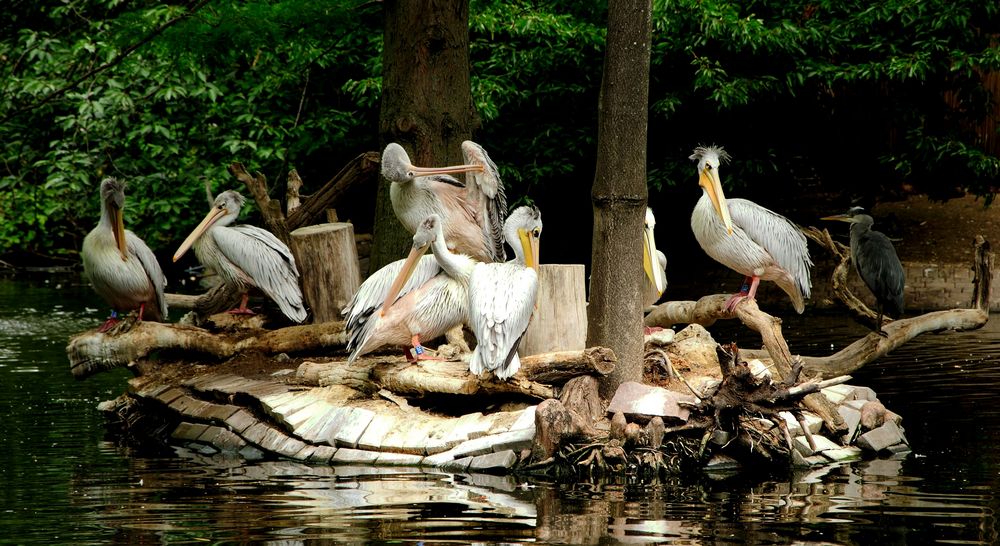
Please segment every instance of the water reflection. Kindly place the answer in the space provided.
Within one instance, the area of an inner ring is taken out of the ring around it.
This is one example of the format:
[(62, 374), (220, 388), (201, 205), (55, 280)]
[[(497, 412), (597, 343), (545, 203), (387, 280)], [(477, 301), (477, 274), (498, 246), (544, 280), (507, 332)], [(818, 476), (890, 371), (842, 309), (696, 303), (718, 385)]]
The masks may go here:
[[(15, 543), (201, 543), (205, 542), (334, 543), (521, 543), (568, 544), (646, 543), (879, 544), (930, 543), (990, 544), (999, 542), (996, 518), (1000, 480), (1000, 418), (992, 401), (1000, 394), (1000, 325), (996, 316), (984, 331), (921, 337), (855, 375), (855, 382), (873, 387), (890, 408), (901, 414), (915, 453), (906, 459), (867, 461), (782, 476), (722, 475), (684, 475), (645, 485), (630, 483), (563, 484), (525, 478), (445, 473), (413, 468), (321, 467), (285, 461), (255, 461), (204, 455), (182, 449), (163, 451), (122, 447), (107, 437), (103, 418), (94, 407), (124, 391), (127, 374), (123, 369), (77, 382), (70, 376), (63, 349), (68, 335), (100, 324), (105, 313), (81, 283), (31, 281), (0, 281), (0, 401), (5, 407), (0, 473), (4, 481), (0, 497), (0, 536)], [(795, 352), (829, 355), (866, 332), (838, 315), (817, 315), (787, 318), (784, 327)], [(712, 328), (718, 340), (754, 343), (750, 333)]]

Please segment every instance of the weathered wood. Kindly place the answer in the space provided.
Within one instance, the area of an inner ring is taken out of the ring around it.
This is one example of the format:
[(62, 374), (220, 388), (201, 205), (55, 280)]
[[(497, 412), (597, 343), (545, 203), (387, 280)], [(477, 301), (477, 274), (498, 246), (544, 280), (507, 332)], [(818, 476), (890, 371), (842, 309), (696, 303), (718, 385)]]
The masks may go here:
[(529, 325), (519, 345), (518, 352), (520, 357), (555, 351), (579, 350), (586, 347), (587, 323), (587, 309), (585, 281), (585, 267), (581, 264), (542, 264), (539, 269), (539, 282), (536, 307)]
[(286, 188), (286, 210), (289, 215), (301, 205), (300, 192), (303, 182), (296, 169), (291, 169), (288, 174)]
[(532, 448), (533, 459), (539, 461), (545, 460), (553, 457), (559, 448), (566, 443), (595, 436), (596, 432), (585, 419), (575, 412), (566, 408), (559, 400), (551, 399), (544, 401), (538, 405), (535, 414), (535, 442)]
[(564, 386), (560, 395), (560, 400), (566, 408), (577, 413), (591, 424), (595, 423), (603, 419), (605, 411), (598, 389), (598, 381), (595, 377), (588, 375), (571, 378)]
[(995, 264), (995, 256), (991, 249), (990, 243), (981, 235), (977, 235), (974, 241), (975, 252), (973, 290), (972, 308), (988, 312), (991, 304), (991, 282)]
[(240, 352), (259, 352), (273, 354), (335, 348), (342, 348), (346, 343), (342, 322), (330, 322), (313, 325), (293, 326), (270, 331), (258, 330), (241, 331), (224, 334), (213, 333), (197, 327), (149, 322), (135, 324), (127, 331), (113, 336), (90, 330), (71, 339), (67, 351), (73, 375), (80, 380), (101, 371), (124, 366), (144, 358), (154, 351), (174, 350), (219, 360), (231, 357)]
[(259, 172), (255, 172), (252, 176), (242, 164), (234, 161), (229, 167), (229, 172), (247, 188), (257, 204), (268, 230), (272, 232), (279, 240), (290, 246), (290, 229), (286, 226), (285, 217), (281, 209), (280, 201), (270, 199), (268, 194), (266, 176)]
[(457, 362), (424, 361), (417, 365), (397, 361), (393, 363), (380, 363), (372, 368), (372, 378), (379, 384), (397, 394), (420, 395), (430, 393), (463, 394), (465, 395), (482, 394), (515, 393), (541, 399), (554, 398), (555, 392), (552, 387), (533, 382), (516, 375), (506, 381), (479, 378), (469, 372), (467, 363)]
[(292, 248), (301, 272), (309, 272), (301, 278), (303, 296), (312, 313), (314, 324), (341, 319), (341, 310), (348, 304), (360, 285), (360, 277), (358, 257), (354, 241), (353, 225), (348, 223), (314, 225), (297, 229), (291, 233)]
[(365, 152), (352, 160), (346, 165), (330, 180), (314, 193), (301, 199), (301, 205), (293, 210), (290, 209), (284, 224), (290, 232), (308, 225), (323, 217), (326, 209), (332, 207), (345, 192), (356, 184), (376, 181), (379, 173), (381, 156), (376, 152)]
[(552, 385), (556, 385), (564, 383), (570, 379), (583, 375), (594, 375), (605, 376), (612, 372), (616, 364), (617, 360), (612, 350), (604, 347), (591, 347), (582, 350), (564, 351), (537, 354), (521, 358), (521, 368), (519, 373), (529, 380)]

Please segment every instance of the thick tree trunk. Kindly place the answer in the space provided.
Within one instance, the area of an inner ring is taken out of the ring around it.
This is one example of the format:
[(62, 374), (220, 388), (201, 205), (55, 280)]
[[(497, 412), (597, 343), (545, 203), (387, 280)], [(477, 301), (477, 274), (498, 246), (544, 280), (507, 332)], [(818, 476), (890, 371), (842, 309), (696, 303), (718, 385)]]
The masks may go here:
[(610, 397), (622, 382), (641, 381), (643, 356), (641, 284), (642, 243), (641, 232), (647, 198), (645, 165), (651, 21), (650, 0), (610, 0), (608, 7), (608, 30), (599, 109), (597, 167), (592, 192), (594, 216), (592, 259), (591, 296), (588, 311), (588, 346), (600, 345), (612, 348), (619, 360), (614, 372), (601, 382), (601, 396)]
[(299, 228), (290, 234), (293, 248), (300, 270), (309, 273), (301, 279), (303, 296), (311, 311), (314, 323), (341, 320), (341, 310), (348, 304), (360, 285), (359, 263), (354, 238), (353, 225), (349, 223), (326, 223)]
[(587, 325), (587, 308), (584, 266), (579, 264), (542, 264), (539, 269), (539, 286), (536, 307), (530, 323), (518, 347), (519, 357), (555, 351), (579, 350), (586, 347)]
[[(381, 143), (397, 142), (405, 146), (414, 164), (428, 166), (460, 163), (461, 159), (461, 142), (470, 138), (472, 129), (478, 122), (471, 98), (468, 45), (468, 0), (430, 0), (407, 2), (388, 0), (385, 4), (383, 89), (379, 129)], [(374, 271), (392, 261), (403, 257), (410, 244), (410, 235), (395, 217), (389, 197), (389, 182), (381, 178), (378, 190), (375, 215), (374, 241), (369, 271)]]

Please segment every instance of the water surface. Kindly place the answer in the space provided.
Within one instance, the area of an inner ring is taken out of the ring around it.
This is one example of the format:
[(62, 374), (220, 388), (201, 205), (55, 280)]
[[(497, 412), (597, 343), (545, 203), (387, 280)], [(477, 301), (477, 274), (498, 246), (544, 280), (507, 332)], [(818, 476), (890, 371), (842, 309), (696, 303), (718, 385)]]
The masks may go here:
[[(217, 542), (334, 543), (492, 543), (587, 544), (607, 543), (736, 544), (897, 544), (912, 543), (997, 544), (997, 491), (1000, 486), (1000, 416), (995, 406), (1000, 390), (1000, 316), (979, 332), (923, 336), (856, 374), (854, 383), (872, 386), (889, 408), (901, 414), (914, 453), (902, 460), (874, 460), (778, 476), (676, 476), (656, 484), (561, 484), (521, 478), (446, 473), (424, 469), (311, 466), (288, 461), (252, 461), (196, 454), (182, 449), (126, 448), (109, 438), (97, 404), (123, 393), (129, 373), (122, 369), (77, 382), (70, 375), (64, 349), (68, 336), (101, 323), (107, 313), (100, 301), (74, 277), (42, 277), (0, 281), (0, 403), (5, 419), (2, 427), (0, 541), (7, 543), (213, 543)], [(795, 353), (824, 355), (840, 349), (866, 331), (840, 316), (810, 313), (786, 319), (784, 330)], [(752, 333), (731, 326), (715, 329), (718, 340), (758, 345)]]

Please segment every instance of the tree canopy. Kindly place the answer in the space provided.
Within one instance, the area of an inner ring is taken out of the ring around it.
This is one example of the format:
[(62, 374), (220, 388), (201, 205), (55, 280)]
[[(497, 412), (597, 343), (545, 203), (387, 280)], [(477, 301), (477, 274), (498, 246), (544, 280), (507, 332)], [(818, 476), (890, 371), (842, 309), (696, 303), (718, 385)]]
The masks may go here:
[[(155, 249), (181, 237), (205, 208), (205, 182), (216, 192), (232, 185), (225, 166), (237, 159), (279, 181), (292, 166), (317, 184), (361, 151), (376, 149), (381, 82), (382, 8), (377, 2), (315, 2), (307, 0), (190, 0), (182, 3), (126, 2), (115, 0), (12, 2), (0, 20), (0, 136), (4, 142), (0, 180), (0, 255), (72, 256), (97, 218), (96, 189), (102, 176), (116, 175), (129, 181), (127, 222)], [(944, 197), (962, 189), (989, 196), (1000, 187), (997, 93), (1000, 89), (1000, 4), (968, 0), (886, 0), (881, 2), (654, 0), (651, 63), (648, 180), (652, 192), (690, 179), (689, 150), (699, 143), (717, 143), (740, 151), (727, 180), (739, 184), (763, 180), (807, 178), (857, 194), (884, 195), (908, 187)], [(513, 202), (572, 192), (586, 206), (593, 169), (606, 13), (596, 4), (518, 0), (471, 0), (469, 30), (473, 101), (483, 124), (476, 138), (498, 159)]]

